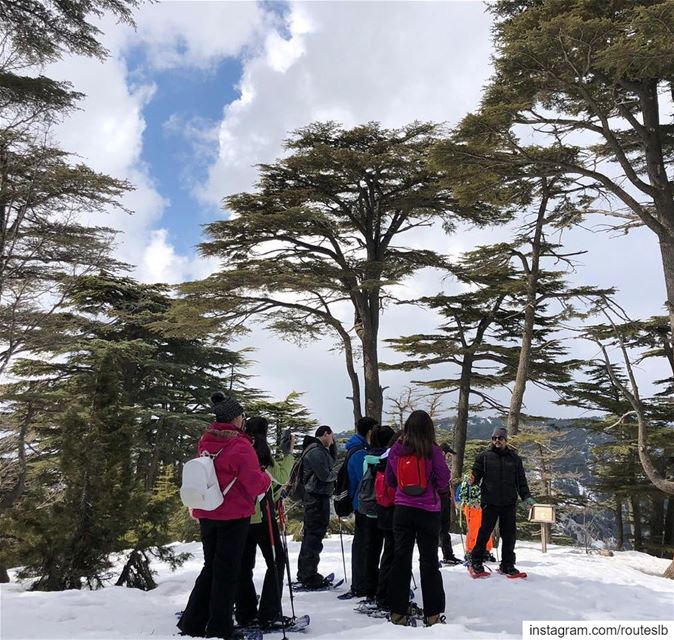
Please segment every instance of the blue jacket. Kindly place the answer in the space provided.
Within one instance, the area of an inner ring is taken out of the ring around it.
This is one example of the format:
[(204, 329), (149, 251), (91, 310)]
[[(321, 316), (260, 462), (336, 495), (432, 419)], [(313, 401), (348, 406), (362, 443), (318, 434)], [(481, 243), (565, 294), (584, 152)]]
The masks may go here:
[(346, 445), (347, 453), (355, 447), (362, 447), (350, 456), (347, 469), (349, 482), (348, 490), (353, 502), (354, 511), (357, 512), (358, 508), (358, 486), (364, 474), (364, 461), (369, 446), (366, 439), (359, 434), (355, 434), (347, 441)]

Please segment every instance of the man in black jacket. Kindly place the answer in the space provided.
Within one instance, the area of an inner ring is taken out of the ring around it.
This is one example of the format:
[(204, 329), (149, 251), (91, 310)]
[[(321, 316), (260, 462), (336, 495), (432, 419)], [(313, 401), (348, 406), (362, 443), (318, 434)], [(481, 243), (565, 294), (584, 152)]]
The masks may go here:
[(520, 572), (515, 568), (516, 512), (518, 496), (530, 505), (536, 502), (531, 496), (521, 458), (507, 445), (507, 431), (503, 428), (498, 428), (493, 431), (491, 447), (477, 455), (473, 468), (470, 483), (481, 484), (482, 521), (471, 557), (472, 568), (475, 573), (484, 573), (483, 564), (487, 542), (498, 519), (502, 543), (501, 572), (508, 574), (516, 574)]
[(325, 587), (325, 578), (317, 571), (323, 544), (323, 540), (328, 528), (330, 516), (330, 498), (333, 493), (337, 474), (334, 469), (336, 456), (334, 434), (328, 425), (318, 427), (314, 437), (307, 437), (303, 444), (302, 481), (304, 488), (304, 515), (303, 538), (298, 560), (297, 578), (306, 587), (310, 589)]

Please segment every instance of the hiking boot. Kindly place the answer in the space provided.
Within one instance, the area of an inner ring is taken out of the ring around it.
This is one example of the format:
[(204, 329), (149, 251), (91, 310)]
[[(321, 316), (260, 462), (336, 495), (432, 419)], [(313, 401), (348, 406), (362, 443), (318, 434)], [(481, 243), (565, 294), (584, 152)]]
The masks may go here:
[(496, 562), (496, 558), (495, 557), (492, 553), (488, 553), (486, 559), (488, 561), (492, 562)]
[(424, 618), (424, 622), (426, 627), (432, 626), (436, 624), (446, 624), (446, 619), (445, 615), (439, 614), (428, 616)]
[(325, 587), (330, 583), (325, 577), (320, 574), (316, 574), (310, 578), (305, 581), (300, 581), (303, 587), (309, 590), (316, 589), (320, 589)]
[(267, 630), (288, 628), (293, 625), (294, 619), (287, 616), (282, 616), (280, 615), (272, 620), (260, 620), (259, 625), (260, 629), (264, 631)]
[(479, 574), (481, 573), (485, 573), (485, 569), (483, 564), (480, 560), (475, 560), (471, 562), (471, 567), (473, 571), (474, 572)]
[(393, 624), (403, 626), (409, 626), (409, 619), (407, 615), (395, 613), (391, 613), (390, 619)]
[(518, 574), (521, 572), (513, 565), (501, 565), (500, 570), (501, 573), (508, 575), (513, 575)]
[(449, 565), (455, 565), (462, 564), (461, 560), (452, 555), (452, 556), (443, 557), (442, 564)]

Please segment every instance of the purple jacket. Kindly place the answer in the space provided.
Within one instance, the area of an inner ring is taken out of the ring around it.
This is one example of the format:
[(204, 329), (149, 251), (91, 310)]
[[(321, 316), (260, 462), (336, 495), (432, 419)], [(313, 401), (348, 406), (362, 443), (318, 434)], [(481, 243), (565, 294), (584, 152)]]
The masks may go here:
[(441, 508), (439, 493), (449, 493), (450, 472), (441, 449), (434, 443), (431, 458), (425, 460), (428, 483), (427, 489), (423, 494), (416, 496), (411, 496), (404, 493), (398, 488), (397, 477), (397, 467), (399, 456), (413, 453), (399, 441), (394, 444), (389, 453), (385, 477), (388, 484), (396, 489), (394, 502), (396, 506), (406, 506), (433, 512), (439, 512)]

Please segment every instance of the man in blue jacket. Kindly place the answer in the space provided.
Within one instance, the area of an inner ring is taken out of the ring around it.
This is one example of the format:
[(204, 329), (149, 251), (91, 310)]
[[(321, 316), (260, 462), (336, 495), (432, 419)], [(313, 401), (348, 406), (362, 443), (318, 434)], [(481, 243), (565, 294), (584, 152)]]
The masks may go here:
[(364, 597), (367, 592), (367, 516), (358, 512), (358, 486), (364, 474), (364, 460), (369, 448), (371, 430), (378, 424), (375, 419), (368, 417), (362, 417), (356, 424), (356, 433), (346, 443), (347, 454), (349, 458), (348, 463), (349, 494), (352, 499), (355, 516), (355, 528), (352, 546), (352, 553), (351, 557), (352, 569), (351, 588), (349, 594), (353, 597)]

